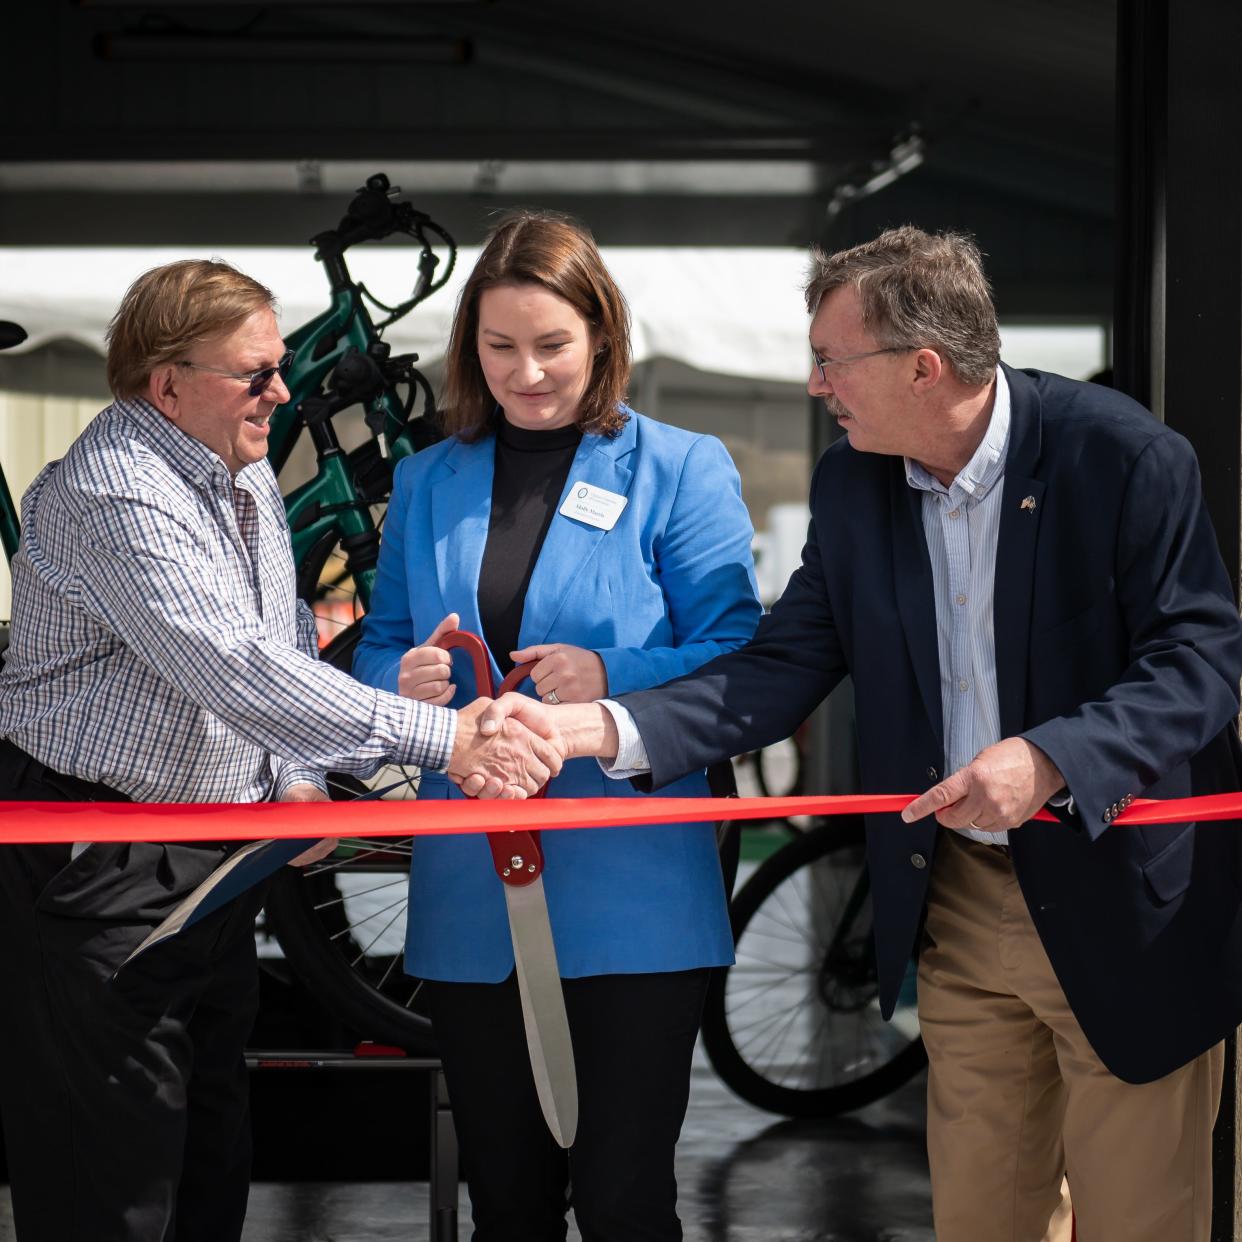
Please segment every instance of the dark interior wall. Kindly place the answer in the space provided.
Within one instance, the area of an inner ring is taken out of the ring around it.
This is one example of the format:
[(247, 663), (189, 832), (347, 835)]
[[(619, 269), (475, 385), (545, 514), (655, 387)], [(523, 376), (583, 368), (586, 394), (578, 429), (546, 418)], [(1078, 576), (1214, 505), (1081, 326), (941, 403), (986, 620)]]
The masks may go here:
[[(213, 0), (46, 0), (8, 7), (0, 53), (0, 244), (300, 244), (338, 215), (344, 196), (316, 189), (315, 163), (346, 159), (367, 167), (451, 160), (478, 167), (459, 190), (425, 193), (416, 172), (403, 188), (466, 243), (478, 240), (499, 208), (538, 203), (585, 219), (605, 244), (792, 245), (852, 240), (896, 220), (971, 230), (987, 252), (1006, 316), (1095, 317), (1108, 311), (1111, 265), (1114, 0), (1014, 0), (1001, 20), (984, 0), (808, 6), (800, 0), (767, 0), (761, 12), (741, 0), (609, 3), (598, 0), (506, 0), (429, 4), (353, 0), (350, 4)], [(541, 186), (518, 193), (507, 188), (503, 168), (520, 160), (661, 162), (730, 161), (737, 172), (726, 191), (567, 190), (552, 173)], [(912, 134), (921, 145), (922, 165), (831, 218), (828, 208), (843, 186), (865, 186)], [(160, 185), (160, 161), (216, 162), (232, 170), (225, 185), (206, 164), (200, 182)], [(773, 159), (803, 162), (810, 175), (797, 192), (775, 192), (769, 175)], [(95, 177), (90, 170), (117, 161), (149, 161), (132, 185)], [(31, 177), (31, 167), (81, 167), (77, 177)]]

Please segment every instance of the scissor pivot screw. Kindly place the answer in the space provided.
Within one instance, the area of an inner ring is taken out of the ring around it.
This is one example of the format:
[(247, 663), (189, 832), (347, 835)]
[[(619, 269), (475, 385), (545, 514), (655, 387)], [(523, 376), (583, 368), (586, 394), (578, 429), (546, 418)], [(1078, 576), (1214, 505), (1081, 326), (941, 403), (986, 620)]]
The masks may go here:
[(520, 870), (524, 865), (524, 860), (522, 856), (515, 854), (510, 858), (510, 864), (513, 869)]

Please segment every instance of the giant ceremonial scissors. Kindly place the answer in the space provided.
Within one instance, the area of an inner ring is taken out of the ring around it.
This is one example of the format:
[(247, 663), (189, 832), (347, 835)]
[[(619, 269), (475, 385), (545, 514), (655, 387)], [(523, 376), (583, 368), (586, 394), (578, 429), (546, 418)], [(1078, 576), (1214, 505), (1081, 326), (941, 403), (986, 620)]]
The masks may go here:
[[(578, 1108), (576, 1073), (563, 993), (542, 878), (544, 859), (538, 830), (505, 830), (486, 833), (496, 872), (503, 885), (530, 1061), (541, 1110), (555, 1141), (563, 1148), (571, 1147), (576, 1133)], [(468, 653), (473, 663), (478, 694), (496, 697), (517, 687), (530, 673), (534, 662), (514, 667), (496, 690), (485, 643), (477, 635), (459, 630), (442, 635), (438, 645), (447, 650), (462, 649)], [(503, 819), (503, 809), (498, 805), (498, 819)], [(546, 786), (533, 796), (543, 797)]]

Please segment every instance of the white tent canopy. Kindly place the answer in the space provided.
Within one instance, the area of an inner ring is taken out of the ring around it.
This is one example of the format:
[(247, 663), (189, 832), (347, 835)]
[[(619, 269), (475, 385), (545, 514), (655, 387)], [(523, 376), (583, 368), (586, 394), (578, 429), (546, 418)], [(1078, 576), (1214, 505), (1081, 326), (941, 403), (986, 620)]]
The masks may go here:
[[(656, 355), (671, 357), (706, 372), (802, 383), (810, 365), (801, 290), (806, 268), (806, 252), (792, 248), (703, 249), (618, 247), (605, 250), (604, 257), (632, 308), (634, 357), (639, 361)], [(282, 329), (287, 332), (328, 307), (328, 283), (310, 248), (233, 247), (219, 252), (195, 248), (63, 248), (0, 248), (0, 318), (19, 321), (31, 335), (26, 350), (58, 338), (71, 338), (102, 352), (106, 325), (130, 282), (146, 269), (183, 257), (223, 258), (270, 287), (278, 298)], [(478, 254), (478, 248), (462, 248), (450, 284), (385, 333), (396, 351), (416, 350), (428, 364), (442, 355), (456, 297)], [(409, 246), (358, 246), (346, 255), (352, 275), (390, 306), (405, 298), (416, 276), (417, 249)]]
[[(803, 383), (808, 375), (807, 321), (801, 291), (807, 267), (807, 252), (794, 248), (605, 247), (603, 255), (629, 302), (633, 318), (634, 358), (670, 357), (705, 372), (758, 379)], [(106, 325), (130, 282), (147, 269), (183, 257), (220, 257), (269, 286), (279, 299), (282, 328), (287, 332), (328, 307), (328, 281), (309, 247), (236, 247), (217, 252), (199, 248), (0, 248), (0, 318), (19, 321), (31, 335), (25, 350), (68, 337), (102, 353)], [(1105, 364), (1103, 326), (1002, 325), (1003, 353), (1008, 362), (1083, 378)], [(462, 248), (450, 284), (390, 329), (386, 336), (397, 352), (416, 350), (426, 364), (442, 356), (457, 295), (478, 254), (478, 248)], [(388, 305), (401, 301), (415, 280), (417, 250), (409, 246), (363, 246), (347, 252), (351, 273)]]

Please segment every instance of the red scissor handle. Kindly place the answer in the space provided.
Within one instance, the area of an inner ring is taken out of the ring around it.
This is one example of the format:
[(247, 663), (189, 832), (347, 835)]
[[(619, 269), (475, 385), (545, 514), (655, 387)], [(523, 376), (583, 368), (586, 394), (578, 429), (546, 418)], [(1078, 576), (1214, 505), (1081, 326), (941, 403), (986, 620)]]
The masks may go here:
[[(524, 886), (532, 883), (542, 875), (544, 864), (539, 831), (500, 831), (486, 834), (496, 872), (504, 883), (514, 886)], [(472, 661), (478, 693), (494, 698), (514, 689), (531, 674), (535, 661), (514, 667), (504, 679), (497, 691), (492, 675), (489, 652), (482, 638), (470, 632), (455, 630), (443, 635), (437, 645), (446, 650), (461, 649), (468, 653)], [(546, 784), (533, 797), (544, 797)]]

